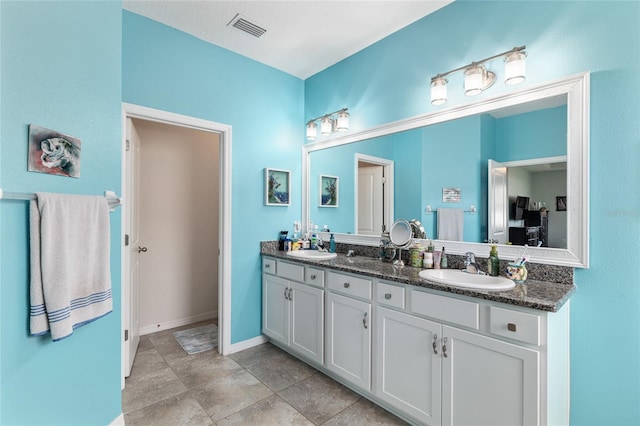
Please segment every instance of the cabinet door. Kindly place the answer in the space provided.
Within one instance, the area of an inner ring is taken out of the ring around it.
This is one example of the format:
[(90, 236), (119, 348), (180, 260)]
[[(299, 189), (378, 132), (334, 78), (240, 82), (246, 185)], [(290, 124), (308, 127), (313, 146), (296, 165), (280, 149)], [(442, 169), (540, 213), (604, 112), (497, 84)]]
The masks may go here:
[(269, 274), (263, 274), (262, 278), (263, 284), (263, 313), (262, 311), (263, 321), (262, 330), (264, 334), (286, 345), (289, 345), (289, 314), (290, 310), (289, 305), (288, 295), (290, 291), (289, 286), (289, 281), (283, 279)]
[(292, 311), (291, 312), (291, 331), (290, 340), (291, 348), (306, 357), (321, 364), (323, 363), (323, 357), (324, 347), (323, 343), (324, 337), (323, 333), (324, 315), (324, 291), (317, 288), (294, 282), (290, 283), (292, 291), (290, 295)]
[(441, 346), (442, 326), (435, 322), (379, 307), (376, 314), (376, 395), (391, 405), (410, 415), (423, 423), (439, 425), (441, 420)]
[(443, 352), (442, 425), (501, 425), (510, 426), (539, 424), (540, 395), (539, 382), (539, 352), (519, 346), (478, 335), (444, 325), (442, 334), (446, 340), (446, 358)]
[(326, 367), (331, 371), (365, 390), (370, 391), (371, 363), (371, 329), (370, 325), (371, 313), (371, 304), (329, 292), (328, 292), (326, 313), (327, 325), (326, 329), (327, 337)]

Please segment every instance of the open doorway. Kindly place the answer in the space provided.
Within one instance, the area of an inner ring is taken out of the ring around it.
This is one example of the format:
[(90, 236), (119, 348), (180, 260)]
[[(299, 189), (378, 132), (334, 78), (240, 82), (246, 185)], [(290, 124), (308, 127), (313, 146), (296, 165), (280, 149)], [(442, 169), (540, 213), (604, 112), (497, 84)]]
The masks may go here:
[[(122, 265), (122, 303), (124, 344), (122, 358), (123, 384), (133, 362), (140, 334), (183, 325), (216, 316), (218, 324), (218, 351), (224, 355), (230, 345), (230, 225), (231, 128), (226, 125), (123, 103), (123, 194), (125, 201), (123, 212), (124, 241)], [(146, 281), (145, 285), (138, 285), (141, 279)], [(154, 312), (154, 306), (164, 306)], [(149, 267), (151, 262), (157, 267)]]

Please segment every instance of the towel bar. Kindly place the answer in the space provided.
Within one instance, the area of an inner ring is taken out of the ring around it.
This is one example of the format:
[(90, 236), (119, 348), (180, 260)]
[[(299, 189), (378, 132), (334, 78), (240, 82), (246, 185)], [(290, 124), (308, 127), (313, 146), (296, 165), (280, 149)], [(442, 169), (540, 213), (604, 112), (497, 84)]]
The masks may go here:
[[(468, 210), (464, 210), (464, 212), (467, 212), (471, 214), (475, 214), (477, 211), (477, 209), (475, 205), (471, 205)], [(425, 211), (428, 215), (429, 214), (433, 213), (434, 210), (432, 209), (431, 205), (427, 205), (425, 209)]]
[[(8, 192), (0, 188), (0, 199), (21, 200), (35, 200), (35, 193)], [(110, 211), (114, 211), (116, 207), (121, 206), (123, 201), (116, 195), (114, 191), (105, 191), (104, 195), (108, 202)]]

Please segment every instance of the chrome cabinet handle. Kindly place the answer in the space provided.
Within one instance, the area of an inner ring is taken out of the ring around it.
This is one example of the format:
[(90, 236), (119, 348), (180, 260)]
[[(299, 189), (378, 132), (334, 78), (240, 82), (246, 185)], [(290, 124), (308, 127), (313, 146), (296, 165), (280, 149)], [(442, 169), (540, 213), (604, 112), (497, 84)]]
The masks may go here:
[(390, 300), (392, 296), (390, 293), (386, 293), (384, 297), (385, 297), (386, 300)]
[(348, 288), (350, 287), (350, 283), (346, 282), (344, 284), (344, 288)]
[(264, 267), (268, 269), (268, 267), (269, 269), (271, 265), (269, 264), (264, 264)]
[(434, 354), (438, 355), (437, 347), (437, 343), (438, 335), (436, 334), (435, 333), (433, 337), (433, 341), (432, 345)]
[(315, 280), (316, 279), (316, 275), (314, 274), (315, 275), (311, 275), (310, 278), (311, 280)]
[(138, 250), (137, 248), (138, 253), (146, 253), (148, 251), (147, 247), (138, 247)]
[(367, 318), (367, 312), (364, 313), (363, 321), (363, 325), (364, 329), (368, 329)]
[(293, 289), (289, 289), (289, 294), (288, 292), (289, 298), (290, 299), (288, 300), (293, 301)]
[(443, 355), (446, 359), (448, 357), (447, 352), (446, 344), (447, 344), (448, 339), (449, 338), (445, 337), (443, 339), (443, 345), (442, 347)]
[(289, 300), (288, 295), (288, 290), (290, 289), (286, 288), (285, 287), (284, 294), (285, 299)]
[(508, 323), (507, 326), (508, 331), (515, 332), (517, 331), (517, 327), (516, 324), (512, 323)]

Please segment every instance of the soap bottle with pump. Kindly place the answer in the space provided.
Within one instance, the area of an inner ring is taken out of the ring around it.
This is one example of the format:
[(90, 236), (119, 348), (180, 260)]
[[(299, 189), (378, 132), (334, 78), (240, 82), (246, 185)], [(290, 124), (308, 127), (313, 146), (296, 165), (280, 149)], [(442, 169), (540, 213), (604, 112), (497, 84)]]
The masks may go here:
[(336, 243), (333, 232), (332, 234), (331, 232), (330, 239), (330, 245), (329, 252), (332, 253), (336, 253)]
[(496, 245), (491, 245), (490, 255), (487, 264), (487, 268), (489, 276), (498, 276), (500, 271), (500, 267), (498, 254)]
[(443, 245), (442, 252), (442, 253), (440, 261), (440, 265), (441, 269), (447, 269), (448, 267), (448, 261), (447, 256), (445, 253), (445, 248)]

